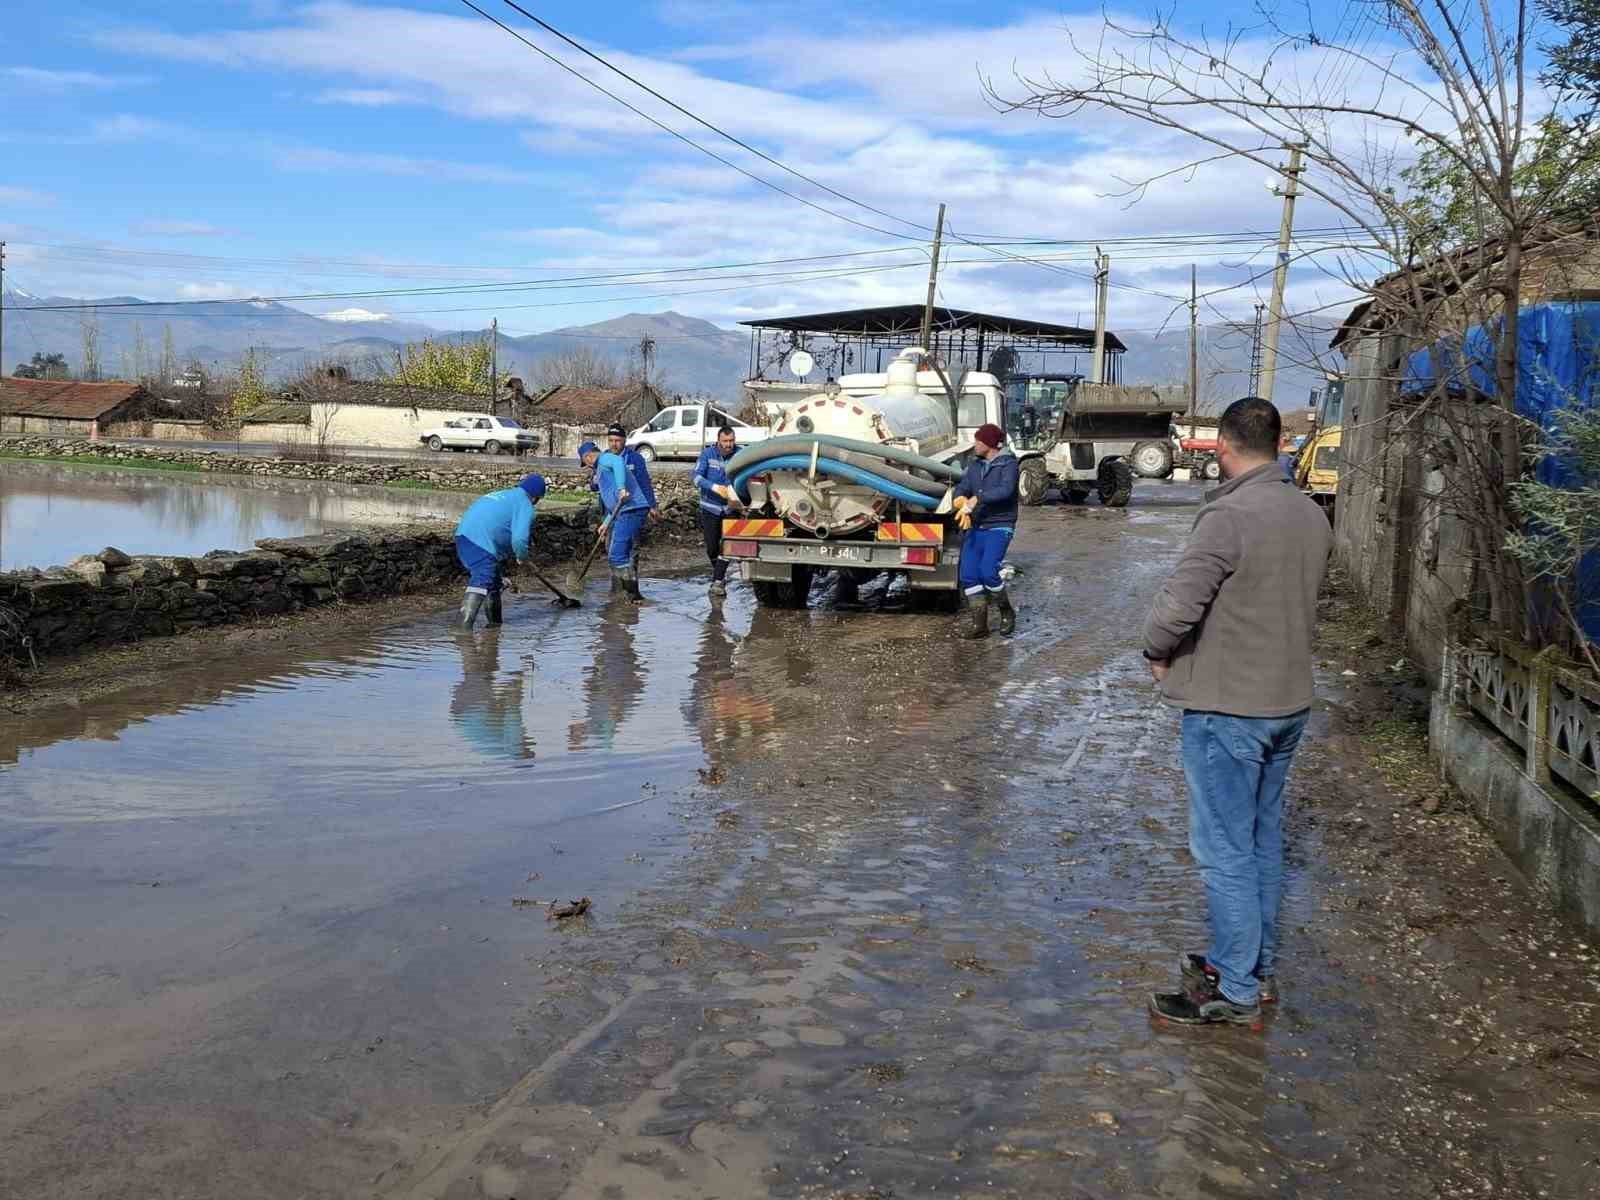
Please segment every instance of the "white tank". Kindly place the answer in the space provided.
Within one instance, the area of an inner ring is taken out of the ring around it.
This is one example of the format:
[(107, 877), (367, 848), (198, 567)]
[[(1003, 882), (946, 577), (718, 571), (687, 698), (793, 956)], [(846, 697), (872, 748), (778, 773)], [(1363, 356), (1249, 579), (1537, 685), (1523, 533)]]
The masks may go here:
[[(772, 433), (776, 437), (822, 434), (849, 438), (868, 443), (891, 443), (924, 455), (934, 455), (955, 443), (955, 426), (947, 399), (920, 391), (918, 366), (926, 354), (921, 348), (907, 348), (889, 364), (884, 383), (866, 391), (858, 386), (815, 394), (790, 406)], [(889, 516), (894, 502), (872, 488), (806, 470), (771, 471), (768, 494), (778, 514), (793, 525), (821, 537), (852, 535)]]
[(920, 391), (918, 365), (926, 354), (921, 348), (905, 348), (888, 366), (884, 384), (867, 396), (856, 390), (814, 394), (790, 406), (773, 432), (777, 435), (818, 433), (846, 437), (867, 442), (892, 442), (925, 455), (934, 455), (955, 443), (955, 427), (948, 400)]

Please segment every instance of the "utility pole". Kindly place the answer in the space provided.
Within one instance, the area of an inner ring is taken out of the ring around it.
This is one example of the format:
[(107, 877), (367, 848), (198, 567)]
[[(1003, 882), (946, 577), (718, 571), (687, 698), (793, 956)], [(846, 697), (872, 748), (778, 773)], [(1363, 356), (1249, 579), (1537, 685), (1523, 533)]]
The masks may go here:
[(1254, 307), (1249, 375), (1249, 394), (1253, 396), (1262, 396), (1260, 389), (1263, 373), (1263, 305), (1258, 303)]
[(1278, 253), (1272, 288), (1270, 310), (1262, 359), (1260, 392), (1252, 392), (1271, 401), (1275, 383), (1276, 365), (1292, 234), (1294, 206), (1298, 193), (1298, 179), (1302, 169), (1303, 143), (1289, 144), (1290, 160), (1285, 172), (1286, 184), (1279, 190), (1283, 199), (1278, 245)]
[(5, 375), (4, 365), (3, 336), (4, 324), (4, 263), (6, 243), (0, 239), (0, 379)]
[(492, 319), (491, 326), (491, 364), (490, 411), (492, 415), (499, 415), (497, 358), (498, 340), (498, 324), (497, 317)]
[(1101, 253), (1097, 246), (1096, 257), (1096, 300), (1094, 345), (1091, 372), (1091, 382), (1104, 383), (1106, 318), (1109, 283), (1110, 255)]
[(1197, 313), (1197, 267), (1191, 263), (1191, 295), (1189, 303), (1190, 326), (1189, 337), (1189, 415), (1191, 419), (1196, 415), (1198, 407), (1198, 336)]
[(933, 310), (935, 301), (938, 271), (942, 245), (942, 233), (946, 209), (946, 205), (941, 203), (938, 210), (931, 256), (930, 269), (925, 306), (920, 333), (920, 344), (931, 356), (932, 348), (930, 344), (932, 335)]

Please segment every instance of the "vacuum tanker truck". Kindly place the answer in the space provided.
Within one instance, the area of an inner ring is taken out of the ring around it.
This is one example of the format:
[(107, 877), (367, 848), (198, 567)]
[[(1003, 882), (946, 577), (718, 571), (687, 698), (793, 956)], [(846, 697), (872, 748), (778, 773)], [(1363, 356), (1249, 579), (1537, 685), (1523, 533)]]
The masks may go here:
[(926, 351), (909, 347), (882, 374), (850, 375), (787, 407), (768, 439), (740, 451), (728, 464), (729, 475), (746, 508), (724, 520), (722, 550), (749, 583), (760, 605), (804, 608), (815, 572), (834, 568), (858, 577), (885, 571), (904, 572), (914, 600), (936, 608), (955, 606), (961, 541), (951, 510), (951, 493), (972, 450), (972, 434), (982, 423), (1003, 421), (1003, 396), (993, 375), (963, 373), (952, 379), (940, 369), (926, 369)]

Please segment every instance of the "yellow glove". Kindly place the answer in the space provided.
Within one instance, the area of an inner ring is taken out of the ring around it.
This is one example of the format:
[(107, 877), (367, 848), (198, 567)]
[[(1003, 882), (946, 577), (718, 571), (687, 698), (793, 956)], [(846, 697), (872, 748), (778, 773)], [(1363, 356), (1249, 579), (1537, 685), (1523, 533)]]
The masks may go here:
[(730, 485), (712, 485), (713, 492), (725, 501), (732, 503), (737, 503), (738, 499)]
[(964, 507), (957, 512), (957, 525), (964, 531), (970, 530), (972, 523), (972, 516)]

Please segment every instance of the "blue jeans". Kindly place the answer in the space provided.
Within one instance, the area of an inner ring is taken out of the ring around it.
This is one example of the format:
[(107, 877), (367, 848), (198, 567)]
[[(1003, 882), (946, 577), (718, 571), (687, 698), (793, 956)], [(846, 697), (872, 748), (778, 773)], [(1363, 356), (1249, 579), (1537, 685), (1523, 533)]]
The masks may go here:
[(457, 536), (455, 540), (458, 559), (469, 575), (469, 588), (492, 596), (502, 590), (502, 565), (497, 556), (464, 536)]
[(1233, 1002), (1250, 1006), (1259, 1000), (1259, 977), (1275, 973), (1276, 927), (1283, 886), (1283, 789), (1310, 710), (1278, 718), (1251, 718), (1186, 709), (1182, 719), (1183, 764), (1190, 791), (1190, 846), (1205, 885), (1212, 941), (1205, 957), (1219, 973), (1221, 992)]
[(1004, 586), (999, 571), (1014, 533), (1013, 528), (997, 527), (986, 527), (969, 530), (963, 541), (958, 573), (960, 588), (969, 595), (975, 595), (987, 590), (991, 592), (1001, 591)]
[(640, 535), (649, 511), (646, 507), (622, 510), (611, 520), (608, 559), (610, 565), (615, 568), (628, 567), (632, 562)]

